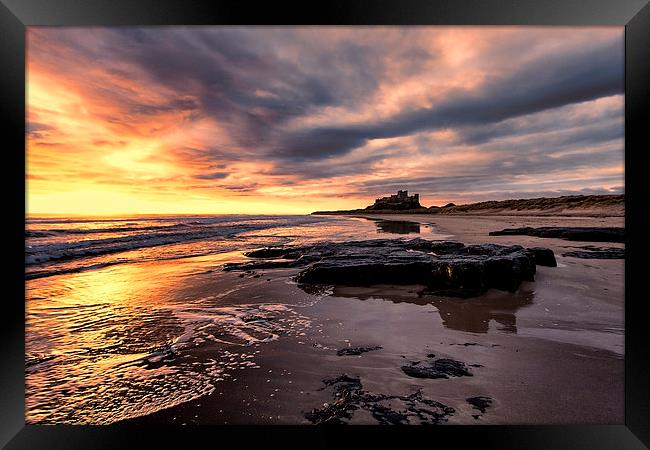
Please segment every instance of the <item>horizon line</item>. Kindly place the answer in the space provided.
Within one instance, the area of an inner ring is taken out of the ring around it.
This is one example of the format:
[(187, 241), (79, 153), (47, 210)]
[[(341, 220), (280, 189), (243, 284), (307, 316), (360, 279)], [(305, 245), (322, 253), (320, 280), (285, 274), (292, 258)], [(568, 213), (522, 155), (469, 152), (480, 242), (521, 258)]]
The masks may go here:
[[(147, 212), (139, 213), (111, 213), (97, 214), (89, 213), (85, 214), (75, 213), (58, 213), (40, 212), (30, 213), (26, 211), (25, 218), (36, 218), (40, 217), (55, 218), (59, 217), (64, 218), (109, 218), (146, 217), (144, 216), (155, 217), (172, 216), (176, 217), (185, 216), (189, 217), (196, 216), (223, 216), (228, 215), (251, 216), (293, 216), (310, 215), (315, 212), (322, 212), (318, 210), (313, 211), (301, 213), (284, 213), (280, 212), (275, 214), (262, 213), (262, 214), (237, 212), (217, 213), (206, 212), (186, 213), (176, 213), (172, 212), (164, 213)], [(573, 197), (588, 197), (625, 196), (625, 192), (620, 193), (598, 194), (577, 194), (553, 196), (518, 198), (510, 198), (502, 200), (485, 200), (481, 201), (459, 204), (455, 206), (463, 206), (491, 202), (496, 202), (543, 199)], [(430, 206), (423, 206), (423, 208), (427, 208), (438, 205), (432, 205)], [(365, 209), (361, 207), (357, 209)]]

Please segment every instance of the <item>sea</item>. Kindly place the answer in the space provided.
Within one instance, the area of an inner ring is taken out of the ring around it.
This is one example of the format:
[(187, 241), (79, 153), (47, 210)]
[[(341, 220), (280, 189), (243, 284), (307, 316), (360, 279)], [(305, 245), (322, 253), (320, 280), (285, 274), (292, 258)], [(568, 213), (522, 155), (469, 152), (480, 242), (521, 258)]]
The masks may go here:
[(142, 216), (115, 218), (28, 217), (25, 230), (26, 323), (26, 418), (28, 423), (106, 424), (141, 416), (213, 393), (220, 382), (232, 377), (237, 370), (261, 370), (255, 359), (265, 344), (285, 337), (305, 335), (313, 324), (305, 308), (320, 296), (299, 297), (288, 278), (274, 295), (265, 295), (263, 278), (243, 278), (221, 271), (223, 263), (244, 260), (243, 252), (260, 247), (375, 238), (444, 238), (433, 225), (335, 216), (312, 216), (193, 215), (189, 216)]

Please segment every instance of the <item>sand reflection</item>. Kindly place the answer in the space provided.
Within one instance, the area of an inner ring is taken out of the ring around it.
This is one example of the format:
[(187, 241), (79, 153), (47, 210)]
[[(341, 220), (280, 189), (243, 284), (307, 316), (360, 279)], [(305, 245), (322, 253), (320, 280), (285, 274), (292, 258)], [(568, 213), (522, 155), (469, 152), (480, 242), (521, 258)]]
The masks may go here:
[(490, 322), (494, 321), (498, 324), (497, 330), (507, 333), (517, 333), (517, 323), (516, 314), (519, 309), (533, 303), (534, 292), (530, 291), (519, 292), (514, 294), (497, 291), (490, 291), (485, 295), (471, 299), (463, 299), (432, 297), (428, 297), (429, 303), (435, 306), (438, 310), (444, 326), (450, 329), (476, 333), (488, 333), (490, 326)]
[(453, 330), (476, 333), (488, 333), (493, 320), (497, 325), (496, 330), (505, 333), (517, 333), (517, 312), (522, 308), (533, 303), (534, 291), (524, 286), (514, 293), (507, 292), (491, 289), (482, 296), (467, 299), (422, 295), (417, 294), (423, 288), (419, 286), (376, 286), (372, 287), (338, 287), (334, 289), (334, 296), (354, 298), (362, 300), (373, 299), (381, 299), (395, 303), (410, 303), (420, 305), (431, 305), (435, 306), (445, 327)]
[(27, 422), (35, 423), (105, 424), (150, 413), (210, 394), (218, 383), (230, 377), (235, 370), (261, 368), (254, 362), (259, 344), (302, 333), (311, 325), (308, 319), (282, 304), (242, 302), (234, 305), (224, 301), (223, 297), (242, 288), (245, 282), (235, 276), (205, 272), (205, 261), (178, 260), (167, 263), (130, 264), (66, 276), (29, 280), (27, 299), (26, 382)]
[(377, 231), (381, 233), (402, 234), (420, 234), (420, 223), (408, 221), (377, 220), (376, 221)]

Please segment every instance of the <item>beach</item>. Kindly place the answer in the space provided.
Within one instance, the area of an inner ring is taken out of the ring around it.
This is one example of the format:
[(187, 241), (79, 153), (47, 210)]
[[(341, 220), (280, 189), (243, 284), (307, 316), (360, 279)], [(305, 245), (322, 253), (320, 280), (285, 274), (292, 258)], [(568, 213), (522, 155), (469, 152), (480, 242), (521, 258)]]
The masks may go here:
[[(44, 240), (27, 269), (27, 421), (31, 423), (282, 424), (315, 424), (324, 418), (351, 424), (405, 423), (472, 424), (619, 424), (624, 422), (624, 259), (588, 259), (562, 255), (583, 246), (622, 248), (623, 243), (583, 242), (520, 235), (490, 236), (489, 231), (528, 226), (623, 227), (624, 217), (490, 215), (390, 215), (320, 217), (308, 216), (213, 218), (128, 219), (108, 226), (93, 222), (96, 232), (69, 232), (90, 227), (80, 224), (29, 225)], [(247, 271), (223, 271), (224, 264), (248, 261), (245, 251), (264, 247), (302, 245), (318, 242), (375, 239), (409, 239), (415, 238), (551, 248), (558, 267), (537, 266), (534, 281), (524, 281), (514, 293), (493, 289), (470, 299), (418, 294), (420, 287), (406, 285), (330, 286), (306, 291), (293, 280), (300, 268), (275, 268)], [(410, 376), (408, 368), (439, 360), (462, 363), (462, 373), (433, 379)], [(66, 238), (56, 235), (56, 227), (68, 229)], [(346, 401), (342, 412), (331, 408)], [(71, 236), (84, 236), (83, 240), (65, 241)]]

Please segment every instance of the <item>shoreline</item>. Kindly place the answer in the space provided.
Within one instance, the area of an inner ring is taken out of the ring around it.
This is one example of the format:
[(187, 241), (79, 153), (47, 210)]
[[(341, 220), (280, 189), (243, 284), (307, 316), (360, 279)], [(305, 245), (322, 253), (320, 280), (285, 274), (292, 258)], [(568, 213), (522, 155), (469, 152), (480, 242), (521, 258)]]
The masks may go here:
[(611, 211), (606, 211), (600, 210), (589, 213), (589, 210), (579, 209), (570, 212), (566, 210), (562, 212), (534, 210), (493, 210), (465, 212), (438, 212), (388, 211), (378, 211), (374, 212), (361, 210), (357, 212), (350, 211), (350, 212), (345, 211), (339, 212), (335, 211), (329, 212), (314, 212), (309, 215), (326, 216), (340, 216), (357, 217), (376, 216), (380, 215), (385, 216), (407, 216), (443, 217), (447, 216), (456, 217), (481, 217), (485, 216), (502, 217), (556, 217), (611, 218), (625, 218), (625, 210)]
[[(539, 267), (534, 282), (524, 282), (517, 292), (510, 294), (492, 289), (480, 296), (464, 300), (415, 296), (413, 287), (388, 285), (362, 288), (335, 287), (332, 293), (308, 295), (289, 281), (294, 270), (264, 269), (246, 292), (233, 292), (234, 297), (259, 298), (289, 304), (301, 303), (300, 312), (312, 322), (302, 336), (281, 336), (275, 341), (257, 347), (260, 370), (242, 370), (217, 385), (215, 393), (146, 415), (119, 422), (143, 424), (271, 424), (310, 423), (306, 413), (337, 401), (331, 388), (322, 383), (329, 377), (358, 377), (363, 392), (371, 396), (390, 396), (404, 398), (417, 392), (456, 411), (441, 423), (458, 424), (623, 423), (623, 388), (623, 260), (585, 260), (562, 256), (562, 252), (584, 243), (527, 236), (489, 236), (487, 232), (515, 225), (545, 226), (549, 222), (606, 226), (623, 224), (623, 217), (588, 217), (431, 215), (395, 214), (364, 214), (364, 219), (411, 221), (433, 226), (438, 233), (468, 244), (489, 242), (553, 248), (558, 260), (558, 268)], [(428, 354), (460, 361), (469, 365), (472, 376), (439, 381), (408, 377), (399, 366), (426, 359)], [(364, 424), (378, 423), (363, 407), (352, 415), (349, 423)], [(359, 346), (382, 348), (355, 356), (337, 356), (337, 350)], [(481, 413), (465, 400), (474, 396), (487, 396), (493, 403)], [(220, 350), (206, 348), (204, 355)], [(236, 274), (218, 274), (228, 279)]]
[[(426, 207), (419, 205), (417, 193), (412, 201), (411, 197), (402, 197), (392, 196), (393, 207), (390, 203), (378, 203), (380, 199), (373, 205), (361, 209), (330, 211), (316, 211), (311, 213), (315, 215), (384, 214), (467, 215), (486, 215), (509, 216), (517, 215), (534, 216), (550, 216), (621, 217), (625, 216), (625, 199), (624, 194), (610, 195), (587, 195), (501, 200), (486, 201), (461, 205), (450, 203), (441, 207), (436, 206)], [(406, 195), (408, 191), (399, 191), (398, 195)], [(382, 206), (389, 206), (383, 210)], [(416, 206), (412, 209), (408, 209), (412, 206)]]

